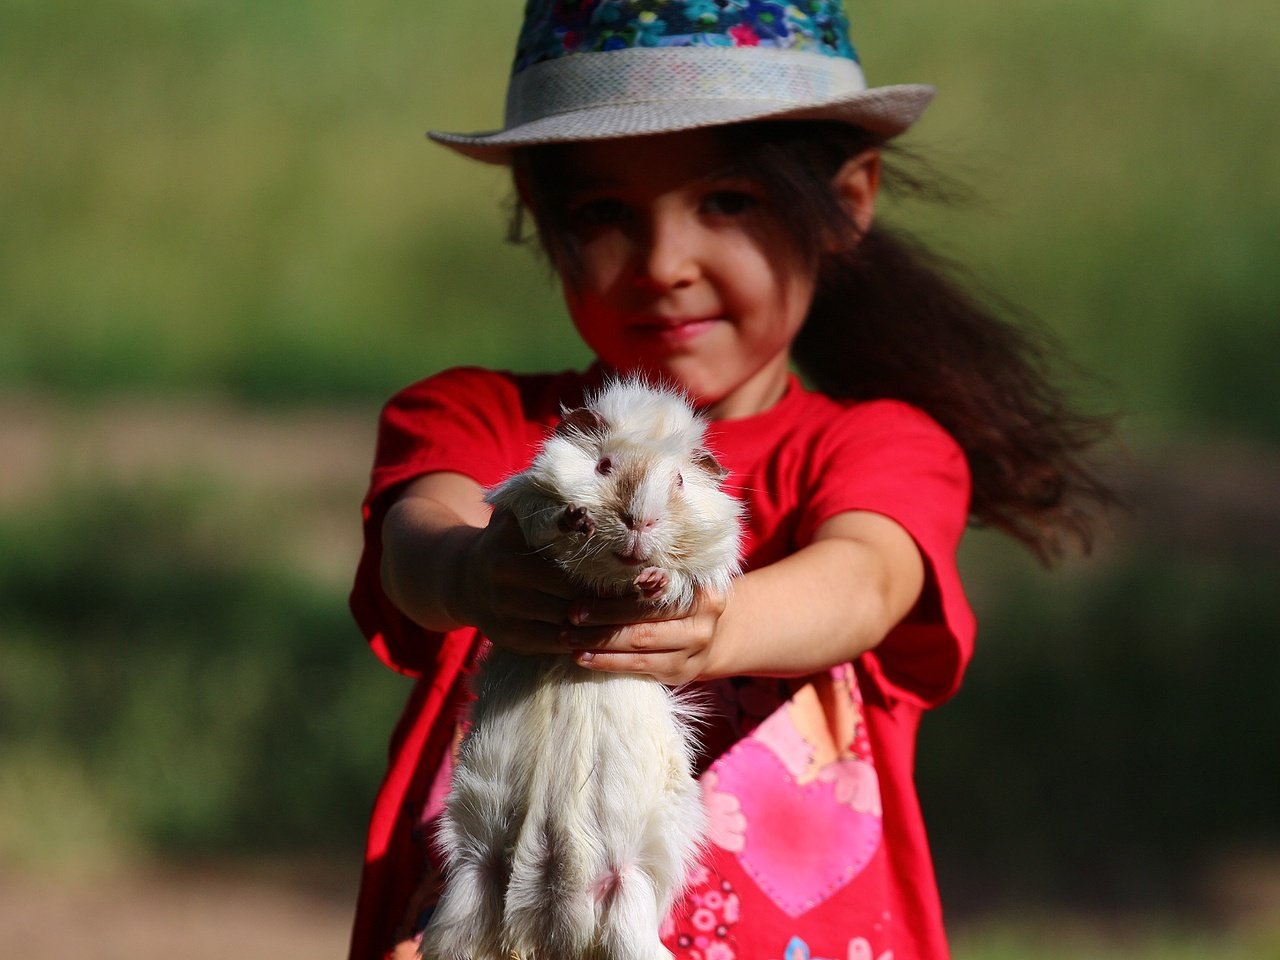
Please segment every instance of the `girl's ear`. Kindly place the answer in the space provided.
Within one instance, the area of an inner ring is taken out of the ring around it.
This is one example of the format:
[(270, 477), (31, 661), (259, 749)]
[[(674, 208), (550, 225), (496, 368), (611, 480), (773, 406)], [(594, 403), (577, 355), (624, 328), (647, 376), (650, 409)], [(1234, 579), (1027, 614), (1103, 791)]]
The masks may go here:
[(878, 148), (870, 148), (859, 153), (847, 160), (836, 173), (832, 182), (833, 192), (844, 205), (849, 216), (856, 229), (858, 238), (866, 234), (872, 224), (881, 171), (881, 155)]

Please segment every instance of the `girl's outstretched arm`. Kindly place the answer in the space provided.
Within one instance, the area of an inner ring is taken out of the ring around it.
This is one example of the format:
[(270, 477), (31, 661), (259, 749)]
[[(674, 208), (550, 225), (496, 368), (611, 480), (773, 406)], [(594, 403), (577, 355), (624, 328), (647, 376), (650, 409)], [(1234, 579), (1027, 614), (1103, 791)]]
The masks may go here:
[(579, 662), (595, 670), (649, 674), (669, 684), (743, 674), (802, 676), (851, 659), (876, 646), (913, 608), (922, 593), (926, 569), (919, 548), (899, 523), (879, 514), (852, 510), (823, 522), (810, 544), (782, 560), (739, 577), (729, 597), (701, 596), (687, 615), (674, 620), (634, 622), (645, 614), (633, 600), (576, 601), (570, 608), (570, 620), (584, 625), (568, 631), (562, 642), (579, 652)]
[(460, 474), (435, 472), (410, 483), (388, 512), (383, 527), (383, 585), (389, 597), (412, 620), (433, 631), (475, 625), (497, 644), (531, 653), (579, 651), (579, 662), (595, 670), (649, 674), (667, 683), (741, 674), (804, 675), (853, 658), (876, 645), (916, 604), (924, 583), (924, 564), (916, 544), (901, 526), (880, 514), (856, 511), (839, 514), (819, 526), (812, 543), (780, 561), (737, 579), (730, 597), (702, 594), (691, 610), (674, 619), (652, 620), (653, 610), (632, 599), (576, 599), (580, 591), (553, 562), (530, 552), (512, 516), (501, 512), (491, 517), (479, 484)]
[(491, 516), (480, 485), (462, 474), (441, 472), (425, 475), (410, 483), (387, 512), (383, 525), (382, 582), (387, 595), (406, 616), (433, 631), (475, 625), (494, 643), (531, 653), (567, 651), (559, 639), (567, 620), (568, 602), (577, 592), (564, 573), (551, 561), (530, 552), (514, 519), (502, 510)]

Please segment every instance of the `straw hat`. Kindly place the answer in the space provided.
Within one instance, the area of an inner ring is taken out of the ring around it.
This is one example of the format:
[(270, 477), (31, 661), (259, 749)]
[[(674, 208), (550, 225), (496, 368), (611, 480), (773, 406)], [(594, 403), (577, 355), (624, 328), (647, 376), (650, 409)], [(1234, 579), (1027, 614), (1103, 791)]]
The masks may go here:
[(838, 0), (528, 0), (507, 96), (504, 128), (470, 135), (430, 131), (428, 137), (467, 156), (489, 163), (508, 163), (512, 147), (660, 133), (753, 120), (833, 120), (860, 126), (888, 138), (903, 132), (917, 120), (935, 93), (930, 85), (900, 85), (868, 88), (848, 33), (848, 22)]

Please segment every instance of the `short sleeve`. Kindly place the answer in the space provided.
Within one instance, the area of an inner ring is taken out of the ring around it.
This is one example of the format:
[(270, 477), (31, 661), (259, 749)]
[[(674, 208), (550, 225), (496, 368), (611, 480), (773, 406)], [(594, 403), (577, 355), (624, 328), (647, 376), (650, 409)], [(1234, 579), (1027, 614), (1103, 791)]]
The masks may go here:
[(812, 492), (804, 509), (799, 532), (800, 542), (807, 542), (821, 523), (843, 511), (864, 510), (881, 514), (900, 524), (915, 541), (926, 564), (926, 585), (918, 605), (875, 649), (863, 655), (861, 666), (885, 696), (932, 708), (957, 691), (973, 649), (975, 622), (959, 578), (955, 555), (967, 523), (971, 489), (967, 458), (953, 438), (925, 413), (905, 403), (884, 400), (850, 405), (824, 433), (813, 460), (809, 488)]
[(445, 636), (426, 631), (405, 617), (386, 596), (381, 587), (382, 522), (396, 492), (409, 481), (427, 473), (445, 471), (461, 473), (489, 487), (520, 467), (530, 445), (519, 385), (508, 375), (478, 369), (460, 368), (444, 372), (410, 386), (394, 396), (382, 409), (370, 485), (362, 506), (364, 545), (350, 599), (352, 614), (377, 656), (394, 669), (415, 677), (427, 671), (438, 655)]

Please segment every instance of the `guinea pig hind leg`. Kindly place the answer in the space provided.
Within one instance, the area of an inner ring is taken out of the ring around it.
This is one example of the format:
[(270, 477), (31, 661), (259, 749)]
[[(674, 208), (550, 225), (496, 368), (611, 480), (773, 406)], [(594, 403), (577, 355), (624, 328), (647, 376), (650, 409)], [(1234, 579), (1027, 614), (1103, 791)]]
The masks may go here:
[(658, 894), (650, 877), (642, 869), (630, 868), (619, 872), (601, 919), (600, 940), (603, 949), (601, 955), (614, 960), (672, 960), (672, 955), (662, 944), (658, 933), (662, 919), (658, 913)]
[(508, 748), (483, 724), (473, 727), (471, 737), (454, 773), (454, 781), (437, 837), (444, 861), (446, 878), (444, 891), (423, 935), (423, 957), (442, 958), (466, 957), (470, 960), (505, 960), (502, 931), (505, 892), (510, 869), (506, 855), (515, 816), (513, 797), (513, 765), (507, 758)]
[(501, 925), (502, 909), (502, 885), (493, 878), (494, 870), (468, 863), (460, 865), (451, 873), (444, 893), (432, 914), (424, 934), (420, 951), (423, 958), (446, 958), (465, 957), (469, 960), (505, 960), (507, 953), (504, 948)]

